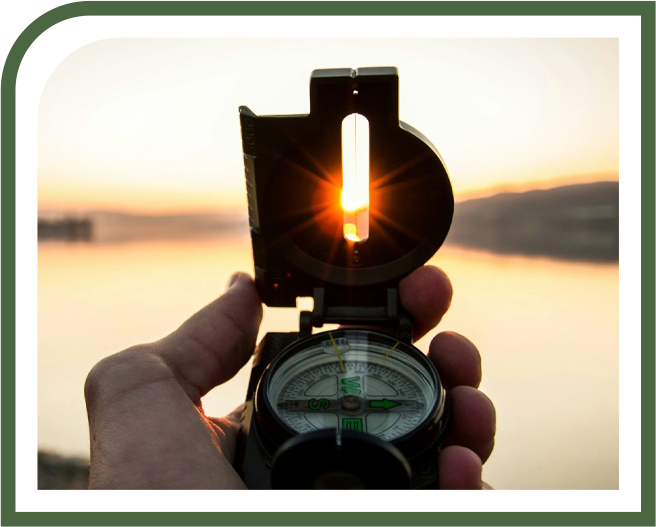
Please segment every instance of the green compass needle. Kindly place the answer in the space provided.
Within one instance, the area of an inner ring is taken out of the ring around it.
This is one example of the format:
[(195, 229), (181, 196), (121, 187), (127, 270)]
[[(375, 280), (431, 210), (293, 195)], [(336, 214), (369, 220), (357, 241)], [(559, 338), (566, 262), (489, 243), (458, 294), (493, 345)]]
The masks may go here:
[(386, 399), (380, 400), (373, 400), (369, 401), (370, 408), (382, 409), (387, 410), (403, 404), (403, 403), (390, 400)]

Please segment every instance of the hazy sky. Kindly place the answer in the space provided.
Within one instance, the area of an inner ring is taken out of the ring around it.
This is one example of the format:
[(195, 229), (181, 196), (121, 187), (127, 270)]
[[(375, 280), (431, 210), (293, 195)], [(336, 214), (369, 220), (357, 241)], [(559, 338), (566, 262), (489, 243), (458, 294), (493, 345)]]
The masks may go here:
[(547, 187), (569, 182), (618, 179), (619, 148), (618, 87), (618, 40), (612, 39), (111, 39), (89, 44), (66, 58), (51, 76), (42, 95), (39, 114), (39, 206), (41, 210), (91, 211), (106, 210), (146, 213), (245, 211), (245, 203), (238, 105), (247, 105), (257, 114), (288, 114), (309, 112), (309, 77), (314, 68), (394, 65), (400, 70), (400, 117), (428, 137), (440, 151), (449, 170), (457, 200), (501, 190)]

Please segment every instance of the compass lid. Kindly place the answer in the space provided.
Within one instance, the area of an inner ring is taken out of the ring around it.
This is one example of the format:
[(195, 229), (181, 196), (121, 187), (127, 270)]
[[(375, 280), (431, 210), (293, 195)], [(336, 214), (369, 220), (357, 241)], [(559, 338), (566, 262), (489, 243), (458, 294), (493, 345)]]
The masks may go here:
[[(294, 307), (299, 296), (320, 296), (321, 309), (314, 322), (332, 319), (364, 319), (394, 316), (395, 292), (399, 281), (430, 258), (446, 239), (453, 215), (453, 194), (446, 168), (435, 147), (419, 132), (399, 120), (399, 79), (396, 67), (314, 70), (310, 83), (310, 113), (306, 115), (282, 115), (258, 116), (245, 106), (240, 108), (243, 148), (256, 281), (262, 299), (269, 306)], [(367, 195), (355, 205), (347, 203), (347, 183), (351, 177), (357, 178), (357, 190)], [(345, 306), (369, 310), (350, 314), (341, 309), (338, 318), (333, 308)], [(348, 127), (351, 120), (355, 122), (353, 135)], [(360, 236), (356, 231), (360, 226), (367, 236)], [(362, 185), (363, 172), (369, 181)], [(363, 126), (369, 133), (362, 136)], [(355, 141), (352, 151), (349, 140)]]

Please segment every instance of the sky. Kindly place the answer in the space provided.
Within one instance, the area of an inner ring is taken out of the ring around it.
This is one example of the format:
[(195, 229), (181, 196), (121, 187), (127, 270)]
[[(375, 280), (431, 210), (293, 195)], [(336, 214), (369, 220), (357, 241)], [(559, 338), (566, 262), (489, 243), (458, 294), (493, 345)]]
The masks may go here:
[(437, 147), (447, 165), (457, 201), (507, 191), (520, 191), (588, 181), (619, 180), (619, 48), (617, 39), (111, 39), (94, 42), (74, 52), (59, 65), (48, 80), (40, 101), (38, 134), (39, 210), (75, 213), (111, 211), (141, 214), (168, 214), (246, 212), (238, 107), (246, 104), (257, 114), (301, 114), (309, 112), (309, 80), (312, 69), (337, 67), (396, 66), (400, 74), (400, 118), (423, 133)]

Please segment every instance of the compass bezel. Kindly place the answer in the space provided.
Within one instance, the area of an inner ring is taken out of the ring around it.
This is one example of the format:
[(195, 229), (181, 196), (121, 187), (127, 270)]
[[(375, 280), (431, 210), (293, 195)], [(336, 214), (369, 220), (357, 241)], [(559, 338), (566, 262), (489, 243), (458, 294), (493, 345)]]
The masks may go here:
[(425, 418), (410, 431), (388, 442), (401, 450), (411, 463), (432, 449), (443, 436), (447, 417), (446, 390), (435, 367), (425, 354), (415, 347), (388, 334), (373, 330), (352, 328), (322, 332), (298, 340), (288, 346), (267, 366), (257, 386), (255, 398), (255, 415), (261, 432), (260, 437), (265, 448), (272, 456), (278, 447), (291, 438), (302, 434), (289, 426), (277, 413), (268, 395), (272, 377), (281, 365), (292, 359), (296, 355), (324, 341), (329, 333), (335, 339), (346, 337), (355, 333), (365, 334), (368, 339), (391, 346), (397, 345), (395, 351), (407, 354), (427, 373), (435, 388), (435, 399)]

